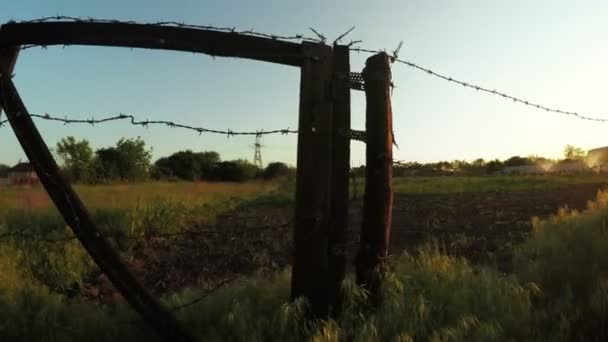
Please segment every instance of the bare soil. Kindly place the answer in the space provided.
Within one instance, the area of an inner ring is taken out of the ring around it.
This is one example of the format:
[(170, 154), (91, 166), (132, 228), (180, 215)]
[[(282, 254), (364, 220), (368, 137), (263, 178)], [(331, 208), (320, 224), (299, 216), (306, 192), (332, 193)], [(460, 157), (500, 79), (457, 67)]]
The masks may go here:
[[(598, 189), (608, 187), (608, 183), (569, 185), (551, 189), (502, 192), (489, 192), (445, 194), (396, 194), (394, 198), (393, 219), (390, 253), (396, 255), (405, 251), (414, 252), (417, 246), (429, 241), (437, 241), (439, 246), (449, 253), (468, 258), (472, 263), (491, 264), (506, 272), (510, 272), (513, 248), (530, 234), (532, 217), (546, 218), (557, 212), (560, 207), (581, 210), (586, 208), (588, 201), (595, 199)], [(259, 205), (241, 208), (220, 218), (214, 232), (203, 233), (148, 241), (141, 246), (129, 263), (134, 273), (141, 279), (145, 286), (156, 294), (168, 293), (189, 287), (205, 285), (212, 287), (216, 284), (255, 272), (271, 272), (289, 265), (292, 251), (292, 224), (279, 226), (292, 220), (293, 207), (289, 205)], [(116, 297), (116, 293), (104, 276), (94, 276), (85, 286), (86, 296), (104, 300)], [(352, 266), (357, 245), (361, 219), (361, 201), (353, 201), (351, 205), (349, 236), (350, 265)]]

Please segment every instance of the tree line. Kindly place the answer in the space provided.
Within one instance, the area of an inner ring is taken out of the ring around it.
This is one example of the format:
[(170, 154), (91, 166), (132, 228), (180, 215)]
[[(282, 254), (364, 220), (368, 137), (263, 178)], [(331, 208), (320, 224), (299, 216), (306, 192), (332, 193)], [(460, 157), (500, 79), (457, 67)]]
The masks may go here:
[(293, 168), (281, 162), (272, 162), (262, 169), (244, 159), (222, 161), (219, 154), (214, 151), (195, 152), (190, 150), (180, 151), (152, 162), (152, 149), (147, 147), (145, 143), (140, 137), (127, 139), (122, 137), (114, 146), (101, 148), (94, 151), (86, 139), (78, 140), (70, 135), (56, 143), (55, 153), (61, 162), (62, 172), (71, 182), (90, 183), (101, 183), (121, 181), (145, 181), (150, 179), (159, 180), (218, 181), (245, 181), (260, 178), (269, 179), (293, 173)]
[[(480, 158), (470, 161), (462, 160), (431, 162), (430, 163), (408, 162), (400, 162), (393, 165), (393, 177), (418, 176), (452, 175), (454, 174), (468, 176), (494, 175), (510, 167), (529, 166), (546, 164), (583, 163), (587, 153), (583, 149), (570, 145), (565, 145), (563, 159), (552, 159), (534, 155), (524, 157), (515, 155), (505, 160), (494, 159), (492, 160), (487, 160)], [(361, 166), (352, 168), (352, 175), (358, 177), (364, 177), (365, 173), (365, 166)]]
[[(190, 150), (180, 151), (152, 162), (152, 151), (140, 137), (128, 139), (122, 138), (113, 146), (93, 150), (86, 139), (78, 140), (70, 136), (61, 139), (56, 145), (55, 153), (60, 161), (63, 173), (71, 182), (96, 183), (123, 181), (170, 180), (205, 181), (245, 181), (259, 178), (268, 179), (295, 173), (295, 169), (281, 162), (274, 162), (261, 169), (244, 159), (222, 161), (219, 154), (214, 151), (195, 152)], [(505, 160), (486, 160), (479, 158), (472, 161), (460, 160), (425, 163), (413, 162), (404, 162), (393, 165), (393, 177), (445, 175), (451, 174), (468, 175), (493, 175), (509, 167), (537, 165), (544, 163), (559, 163), (582, 162), (587, 154), (583, 149), (569, 145), (565, 145), (563, 159), (551, 159), (533, 155), (525, 157), (513, 156)], [(351, 169), (353, 176), (364, 177), (366, 167), (361, 166)], [(0, 164), (0, 171), (7, 171), (8, 166)]]

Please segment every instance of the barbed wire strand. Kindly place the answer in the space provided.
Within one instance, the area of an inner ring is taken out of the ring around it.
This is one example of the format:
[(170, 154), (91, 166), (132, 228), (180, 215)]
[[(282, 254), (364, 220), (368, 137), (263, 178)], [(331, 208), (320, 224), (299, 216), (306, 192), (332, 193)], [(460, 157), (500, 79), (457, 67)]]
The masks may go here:
[[(194, 131), (200, 134), (205, 133), (211, 133), (225, 135), (228, 137), (241, 135), (258, 136), (273, 134), (297, 134), (298, 130), (291, 130), (290, 128), (265, 130), (247, 131), (237, 131), (230, 129), (224, 130), (212, 129), (173, 122), (165, 120), (139, 120), (133, 115), (121, 113), (120, 114), (100, 119), (91, 118), (89, 119), (76, 119), (65, 117), (54, 116), (47, 113), (43, 114), (30, 113), (30, 117), (51, 121), (61, 122), (65, 125), (72, 124), (89, 124), (93, 126), (100, 123), (105, 123), (113, 121), (129, 120), (131, 125), (146, 127), (152, 125), (163, 125), (168, 127), (185, 129)], [(0, 127), (4, 126), (9, 121), (6, 119), (0, 121)]]
[[(312, 38), (299, 34), (288, 36), (257, 32), (252, 29), (248, 30), (237, 30), (236, 27), (220, 27), (209, 25), (186, 24), (181, 22), (173, 21), (161, 21), (149, 23), (139, 23), (135, 21), (124, 21), (113, 19), (103, 19), (88, 17), (84, 18), (58, 15), (23, 21), (9, 21), (9, 23), (26, 23), (59, 22), (65, 21), (72, 22), (122, 23), (127, 24), (138, 24), (154, 26), (163, 26), (188, 28), (209, 30), (255, 36), (266, 38), (281, 40), (287, 40), (310, 41), (325, 44), (327, 37), (313, 28), (308, 28), (318, 37)], [(556, 113), (573, 116), (583, 120), (599, 122), (608, 122), (608, 118), (603, 118), (595, 117), (574, 111), (563, 110), (520, 98), (498, 90), (478, 85), (448, 76), (412, 62), (398, 58), (398, 55), (403, 45), (401, 41), (397, 47), (390, 56), (392, 62), (397, 62), (426, 73), (431, 76), (472, 89), (501, 97), (528, 106), (548, 112)], [(361, 41), (352, 41), (348, 45), (351, 51), (370, 53), (374, 53), (387, 52), (380, 50), (375, 50), (352, 46)], [(342, 35), (338, 36), (334, 42), (334, 45), (355, 28), (353, 27)], [(21, 49), (29, 49), (38, 45), (23, 45)]]
[[(263, 129), (254, 131), (236, 131), (231, 129), (223, 130), (212, 129), (182, 124), (164, 120), (137, 120), (135, 116), (122, 113), (101, 119), (74, 119), (66, 117), (60, 117), (51, 115), (47, 113), (43, 114), (38, 114), (30, 113), (30, 117), (51, 121), (60, 122), (65, 125), (72, 124), (89, 124), (93, 126), (96, 124), (122, 120), (129, 120), (130, 124), (146, 128), (150, 125), (163, 125), (172, 128), (178, 128), (190, 130), (197, 132), (201, 135), (203, 133), (209, 133), (225, 135), (228, 137), (235, 136), (260, 136), (274, 134), (280, 134), (284, 135), (291, 134), (298, 134), (299, 130), (293, 130), (289, 128), (281, 129), (275, 129), (267, 130)], [(348, 133), (339, 133), (344, 134), (351, 140), (366, 142), (366, 135), (365, 131), (355, 130), (351, 129)], [(0, 129), (8, 123), (8, 119), (0, 120)]]
[[(460, 80), (432, 70), (412, 62), (401, 59), (394, 53), (393, 55), (389, 55), (391, 61), (403, 64), (415, 69), (422, 71), (431, 76), (475, 90), (502, 97), (508, 100), (548, 112), (570, 115), (578, 118), (584, 120), (599, 122), (608, 122), (608, 118), (601, 118), (579, 113), (580, 112), (561, 110), (563, 109), (554, 108), (517, 97), (504, 92)], [(358, 47), (351, 47), (350, 51), (370, 53), (372, 54), (386, 52), (381, 50), (374, 50)], [(400, 51), (401, 45), (394, 51), (397, 53)]]

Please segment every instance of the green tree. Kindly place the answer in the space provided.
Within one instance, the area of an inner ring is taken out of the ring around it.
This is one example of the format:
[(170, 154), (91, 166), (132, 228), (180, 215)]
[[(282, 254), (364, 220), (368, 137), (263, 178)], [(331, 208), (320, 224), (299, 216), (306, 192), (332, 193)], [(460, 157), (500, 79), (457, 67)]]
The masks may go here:
[(486, 162), (483, 158), (477, 158), (471, 163), (471, 167), (472, 166), (476, 168), (483, 168), (485, 166)]
[(522, 157), (518, 156), (512, 156), (504, 162), (504, 166), (505, 166), (509, 167), (531, 165), (531, 161), (527, 158)]
[(182, 179), (189, 180), (210, 179), (212, 176), (213, 169), (220, 160), (220, 156), (217, 152), (209, 151), (195, 153), (190, 150), (176, 152), (168, 157), (161, 158), (154, 163), (154, 175), (156, 178), (169, 177), (176, 177)]
[(120, 170), (121, 168), (121, 164), (124, 164), (122, 157), (118, 151), (115, 147), (110, 147), (108, 148), (101, 148), (95, 151), (96, 156), (95, 157), (94, 165), (96, 176), (99, 180), (106, 180), (104, 181), (117, 180), (122, 179)]
[(564, 156), (566, 160), (575, 161), (579, 161), (584, 159), (586, 155), (585, 151), (581, 148), (576, 147), (571, 145), (566, 145), (564, 149)]
[(504, 165), (500, 160), (496, 159), (491, 161), (490, 161), (485, 164), (485, 168), (486, 174), (492, 174), (501, 170), (504, 166)]
[(91, 169), (93, 157), (93, 151), (88, 141), (84, 139), (78, 141), (73, 136), (69, 136), (61, 139), (56, 145), (56, 152), (62, 162), (64, 170), (69, 179), (76, 182), (85, 181), (89, 181), (91, 176)]
[(253, 179), (259, 174), (261, 170), (253, 164), (243, 159), (237, 159), (239, 160), (227, 161), (221, 162), (216, 165), (213, 172), (215, 180), (224, 181), (244, 181)]
[(96, 150), (96, 167), (98, 176), (103, 179), (108, 180), (120, 180), (141, 181), (148, 178), (151, 164), (151, 150), (147, 149), (143, 140), (139, 137), (135, 139), (127, 139), (123, 138), (118, 141), (115, 147), (104, 148)]

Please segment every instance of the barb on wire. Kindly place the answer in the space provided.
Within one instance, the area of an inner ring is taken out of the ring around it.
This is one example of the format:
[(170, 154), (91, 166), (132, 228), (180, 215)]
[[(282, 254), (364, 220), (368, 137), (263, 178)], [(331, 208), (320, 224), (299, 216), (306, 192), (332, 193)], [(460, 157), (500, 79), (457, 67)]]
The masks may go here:
[(346, 36), (355, 29), (355, 26), (352, 27), (344, 33), (339, 36), (334, 40), (333, 44), (334, 46)]
[[(239, 30), (235, 27), (221, 27), (209, 25), (186, 24), (182, 22), (172, 21), (144, 22), (138, 22), (130, 20), (126, 21), (111, 19), (104, 19), (88, 17), (84, 18), (78, 17), (57, 15), (59, 16), (51, 16), (28, 20), (20, 21), (16, 21), (12, 20), (8, 22), (9, 24), (30, 23), (59, 22), (105, 23), (122, 24), (139, 24), (153, 26), (175, 27), (214, 31), (232, 33), (276, 40), (283, 40), (287, 41), (291, 40), (300, 41), (324, 42), (326, 41), (319, 38), (308, 37), (302, 34), (284, 35), (271, 34), (254, 31), (253, 29), (245, 30)], [(26, 45), (21, 47), (23, 51), (40, 45)]]
[(404, 42), (402, 41), (400, 41), (396, 49), (392, 51), (391, 59), (391, 63), (392, 62), (398, 58), (398, 55), (402, 47)]
[[(578, 118), (584, 120), (599, 122), (608, 122), (608, 118), (599, 118), (573, 111), (569, 111), (551, 107), (520, 98), (503, 92), (467, 82), (448, 76), (419, 65), (415, 63), (400, 59), (393, 55), (391, 57), (391, 61), (400, 63), (426, 73), (431, 76), (472, 89), (486, 93), (502, 97), (517, 103), (549, 112), (570, 115)], [(350, 51), (362, 52), (375, 54), (383, 51), (374, 50), (358, 47), (352, 47)]]
[(314, 28), (310, 27), (309, 29), (314, 33), (317, 35), (318, 39), (319, 42), (324, 43), (327, 41), (327, 38), (322, 34), (315, 30)]

